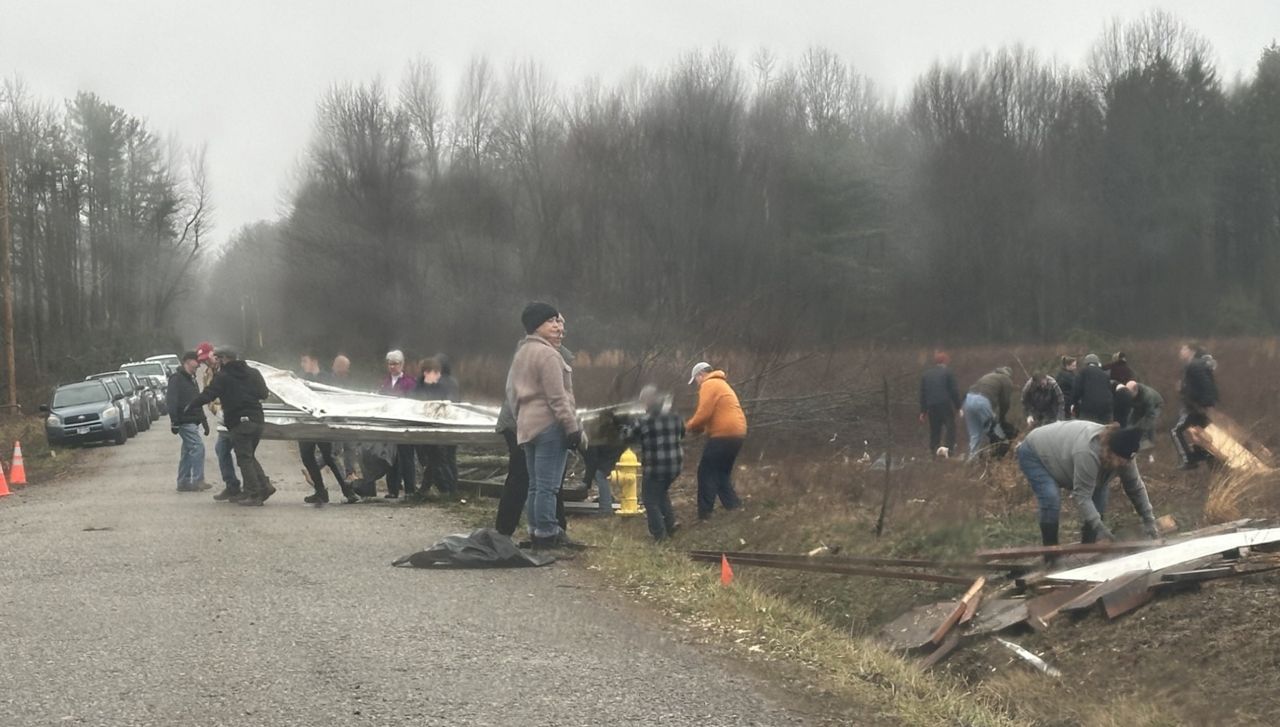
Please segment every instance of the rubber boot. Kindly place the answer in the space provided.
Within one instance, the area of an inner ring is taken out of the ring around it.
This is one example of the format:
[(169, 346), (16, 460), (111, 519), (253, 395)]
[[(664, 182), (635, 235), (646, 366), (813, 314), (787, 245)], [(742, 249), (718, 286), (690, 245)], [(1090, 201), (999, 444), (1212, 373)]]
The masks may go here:
[(1086, 544), (1097, 543), (1097, 532), (1091, 525), (1083, 524), (1081, 532), (1081, 543)]
[[(1041, 522), (1040, 526), (1042, 538), (1042, 544), (1045, 546), (1055, 546), (1059, 544), (1059, 523), (1055, 521), (1053, 522)], [(1054, 554), (1045, 554), (1043, 558), (1047, 565), (1053, 565), (1057, 562), (1058, 556)]]

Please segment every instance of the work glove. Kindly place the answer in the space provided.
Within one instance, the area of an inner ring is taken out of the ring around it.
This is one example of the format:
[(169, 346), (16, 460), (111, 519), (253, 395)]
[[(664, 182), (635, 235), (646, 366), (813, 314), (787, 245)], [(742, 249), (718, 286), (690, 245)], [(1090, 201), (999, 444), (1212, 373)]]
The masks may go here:
[(580, 430), (569, 433), (566, 437), (566, 448), (569, 450), (579, 450), (583, 448), (583, 436), (581, 430)]
[(201, 424), (204, 436), (208, 436), (210, 433), (210, 428), (209, 424), (207, 420), (202, 420)]
[(179, 434), (180, 428), (179, 426), (175, 425), (171, 425), (170, 429), (172, 434), (176, 435)]
[(1159, 539), (1161, 535), (1158, 527), (1154, 519), (1150, 520), (1144, 521), (1143, 528), (1145, 535), (1150, 539)]
[(1115, 541), (1116, 539), (1113, 533), (1101, 521), (1093, 526), (1095, 530), (1097, 541)]

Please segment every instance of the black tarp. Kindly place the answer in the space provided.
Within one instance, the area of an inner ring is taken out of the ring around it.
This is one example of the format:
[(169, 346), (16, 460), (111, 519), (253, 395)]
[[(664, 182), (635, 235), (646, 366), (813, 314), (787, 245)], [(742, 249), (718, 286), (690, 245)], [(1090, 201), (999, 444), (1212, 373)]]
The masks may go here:
[(508, 537), (490, 528), (482, 528), (467, 534), (449, 535), (428, 549), (400, 558), (393, 562), (392, 566), (411, 566), (421, 568), (512, 568), (545, 566), (555, 561), (555, 557), (532, 553), (522, 550)]

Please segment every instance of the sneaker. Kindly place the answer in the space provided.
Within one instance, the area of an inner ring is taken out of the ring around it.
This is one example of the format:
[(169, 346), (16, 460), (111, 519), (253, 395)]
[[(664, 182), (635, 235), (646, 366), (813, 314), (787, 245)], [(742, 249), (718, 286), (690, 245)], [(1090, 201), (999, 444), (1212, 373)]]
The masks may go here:
[(305, 497), (304, 502), (308, 504), (323, 504), (329, 502), (329, 497), (326, 489), (321, 491), (318, 491), (311, 495)]
[(176, 487), (176, 491), (180, 493), (186, 493), (197, 492), (199, 488), (189, 485), (180, 485)]
[(237, 488), (226, 487), (218, 494), (213, 496), (214, 501), (225, 502), (232, 501), (240, 495), (241, 491)]
[(554, 536), (547, 537), (533, 536), (531, 540), (531, 546), (533, 550), (551, 550), (555, 549), (580, 551), (585, 550), (588, 546), (572, 539), (566, 533), (562, 532)]
[(202, 491), (212, 489), (212, 485), (205, 481), (202, 480), (195, 484), (195, 489)]
[(397, 493), (387, 493), (384, 497), (385, 500), (399, 500), (401, 494)]
[(271, 497), (277, 490), (271, 485), (269, 479), (264, 492), (260, 499), (260, 504), (265, 503), (265, 501)]

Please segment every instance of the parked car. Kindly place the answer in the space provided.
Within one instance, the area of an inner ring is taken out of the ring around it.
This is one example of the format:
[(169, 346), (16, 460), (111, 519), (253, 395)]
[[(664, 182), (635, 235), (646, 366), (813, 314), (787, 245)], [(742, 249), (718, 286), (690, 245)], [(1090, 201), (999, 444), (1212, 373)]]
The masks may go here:
[[(113, 399), (119, 403), (123, 410), (126, 434), (131, 438), (137, 435), (142, 429), (141, 423), (142, 413), (141, 409), (142, 403), (136, 392), (132, 395), (126, 392), (123, 386), (123, 380), (113, 372), (108, 372), (88, 376), (85, 380), (100, 380), (112, 394)], [(121, 397), (116, 400), (116, 396)]]
[(181, 361), (180, 357), (174, 354), (162, 354), (147, 357), (144, 361), (149, 362), (161, 362), (165, 367), (167, 372), (166, 377), (176, 371), (181, 365)]
[(149, 381), (144, 381), (139, 377), (130, 372), (124, 370), (116, 372), (128, 377), (135, 389), (139, 391), (144, 404), (144, 412), (147, 416), (145, 429), (149, 429), (151, 423), (157, 421), (161, 415), (161, 397), (157, 397), (157, 393), (152, 386)]
[(126, 418), (118, 402), (104, 381), (94, 380), (62, 385), (55, 389), (50, 404), (40, 406), (40, 410), (49, 415), (45, 424), (47, 439), (50, 446), (70, 446), (103, 441), (111, 441), (119, 445), (127, 442)]
[(151, 416), (153, 423), (165, 414), (165, 399), (167, 387), (167, 378), (164, 365), (158, 362), (131, 362), (121, 366), (120, 371), (129, 373), (150, 395)]

